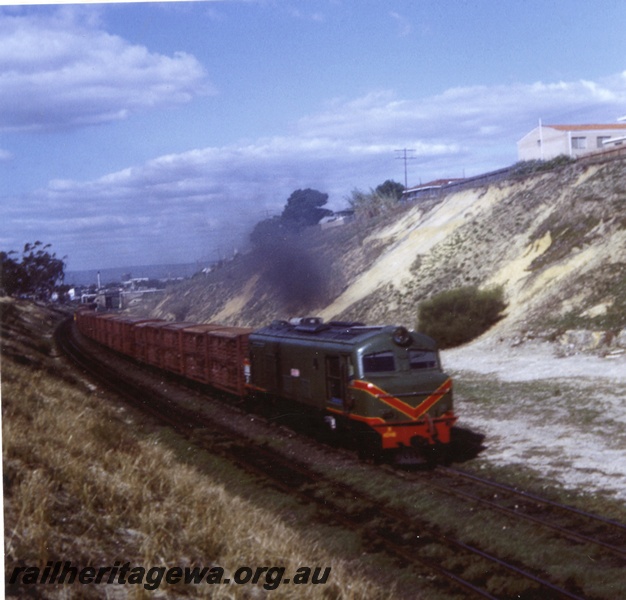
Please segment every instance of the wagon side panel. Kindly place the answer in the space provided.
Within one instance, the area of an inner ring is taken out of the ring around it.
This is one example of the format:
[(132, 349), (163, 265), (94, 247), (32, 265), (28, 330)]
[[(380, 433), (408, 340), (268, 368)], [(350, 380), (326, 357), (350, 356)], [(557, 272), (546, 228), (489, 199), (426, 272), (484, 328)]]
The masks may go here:
[(252, 330), (247, 328), (229, 328), (208, 333), (208, 363), (210, 384), (219, 389), (242, 396), (245, 388), (244, 363), (248, 354), (248, 337)]

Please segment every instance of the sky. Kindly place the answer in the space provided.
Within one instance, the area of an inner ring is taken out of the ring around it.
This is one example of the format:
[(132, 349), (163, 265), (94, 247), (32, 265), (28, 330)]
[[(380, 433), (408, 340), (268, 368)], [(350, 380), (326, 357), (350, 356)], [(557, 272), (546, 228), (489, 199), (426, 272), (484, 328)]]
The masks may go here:
[(542, 123), (613, 123), (626, 114), (626, 1), (617, 0), (216, 0), (191, 2), (18, 5), (0, 5), (0, 250), (21, 250), (25, 243), (42, 240), (73, 270), (215, 260), (246, 249), (248, 235), (256, 222), (280, 213), (293, 190), (313, 188), (329, 195), (327, 209), (344, 209), (353, 190), (368, 191), (388, 179), (406, 183), (402, 150), (407, 148), (407, 183), (409, 187), (435, 179), (471, 176), (507, 166), (517, 161), (517, 140)]

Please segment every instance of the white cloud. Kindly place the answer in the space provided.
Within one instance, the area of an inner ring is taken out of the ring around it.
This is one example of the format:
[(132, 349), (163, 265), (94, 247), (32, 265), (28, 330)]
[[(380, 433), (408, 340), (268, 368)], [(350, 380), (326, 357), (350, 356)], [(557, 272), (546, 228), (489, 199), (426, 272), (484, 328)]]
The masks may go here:
[(213, 246), (240, 246), (254, 223), (281, 210), (293, 189), (312, 187), (329, 194), (332, 208), (340, 208), (351, 189), (373, 187), (387, 179), (403, 180), (403, 165), (396, 150), (402, 148), (414, 150), (409, 166), (409, 184), (431, 179), (475, 174), (509, 165), (516, 161), (516, 141), (536, 125), (538, 117), (554, 122), (612, 121), (626, 111), (626, 75), (622, 73), (602, 80), (486, 86), (458, 87), (429, 98), (399, 98), (391, 92), (375, 92), (356, 99), (332, 101), (322, 112), (301, 119), (289, 135), (269, 137), (246, 143), (202, 148), (167, 155), (87, 181), (55, 180), (7, 211), (7, 226), (34, 239), (59, 239), (63, 245), (58, 251), (85, 261), (104, 256), (109, 264), (192, 261)]
[(204, 69), (193, 56), (179, 51), (170, 56), (149, 52), (145, 47), (132, 44), (99, 28), (93, 13), (67, 9), (48, 17), (2, 15), (0, 22), (0, 130), (36, 130), (74, 127), (101, 123), (127, 118), (129, 114), (157, 106), (188, 102), (196, 95), (208, 93), (210, 89)]
[(391, 17), (396, 23), (398, 27), (398, 36), (403, 37), (410, 35), (413, 29), (411, 22), (407, 18), (396, 12), (394, 11), (389, 13)]
[(379, 146), (398, 144), (405, 146), (408, 140), (419, 140), (424, 154), (428, 153), (431, 146), (464, 147), (471, 153), (477, 149), (471, 146), (488, 143), (500, 146), (504, 140), (514, 151), (516, 140), (535, 125), (539, 116), (556, 123), (569, 121), (574, 114), (577, 120), (614, 121), (626, 105), (626, 78), (621, 74), (593, 82), (588, 81), (457, 87), (428, 98), (400, 99), (388, 91), (372, 93), (357, 99), (343, 102), (335, 101), (322, 113), (303, 118), (299, 124), (299, 133), (306, 137), (336, 138), (371, 143)]

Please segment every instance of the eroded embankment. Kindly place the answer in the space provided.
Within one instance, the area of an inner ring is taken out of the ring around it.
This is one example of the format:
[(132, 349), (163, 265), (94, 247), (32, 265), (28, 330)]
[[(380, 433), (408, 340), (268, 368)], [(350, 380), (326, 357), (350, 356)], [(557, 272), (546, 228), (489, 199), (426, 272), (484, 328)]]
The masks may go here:
[(210, 274), (173, 288), (151, 314), (176, 320), (219, 321), (237, 325), (260, 326), (273, 319), (314, 313), (329, 319), (357, 320), (372, 323), (397, 323), (416, 327), (419, 302), (436, 293), (463, 285), (502, 285), (508, 304), (506, 313), (491, 335), (510, 339), (527, 336), (555, 339), (569, 329), (611, 330), (614, 338), (626, 325), (626, 186), (626, 160), (619, 160), (599, 165), (574, 164), (545, 173), (446, 195), (439, 199), (395, 210), (375, 220), (361, 220), (329, 230), (312, 229), (278, 247), (271, 255), (255, 252), (238, 257)]
[(492, 334), (502, 337), (513, 337), (529, 330), (548, 330), (553, 335), (573, 326), (618, 329), (625, 326), (623, 312), (626, 293), (626, 220), (623, 216), (626, 205), (626, 189), (622, 189), (626, 163), (622, 161), (605, 165), (573, 166), (520, 181), (503, 183), (446, 196), (428, 211), (418, 205), (395, 222), (364, 240), (364, 245), (374, 240), (385, 242), (385, 251), (333, 301), (321, 311), (325, 317), (358, 318), (369, 322), (390, 321), (415, 325), (418, 302), (434, 293), (462, 285), (502, 285), (508, 302), (507, 314)]

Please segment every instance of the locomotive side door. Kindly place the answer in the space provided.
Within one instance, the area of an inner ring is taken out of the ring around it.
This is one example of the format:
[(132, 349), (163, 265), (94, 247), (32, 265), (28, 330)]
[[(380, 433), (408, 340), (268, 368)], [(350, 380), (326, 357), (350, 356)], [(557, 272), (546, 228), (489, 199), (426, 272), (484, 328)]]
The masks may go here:
[(346, 401), (348, 378), (350, 372), (349, 363), (349, 356), (343, 355), (326, 355), (325, 360), (326, 386), (326, 402), (333, 408), (341, 410), (347, 410)]
[(264, 343), (254, 342), (251, 346), (250, 350), (251, 362), (251, 380), (254, 385), (264, 389), (271, 394), (278, 394), (280, 390), (279, 386), (280, 382), (279, 368), (280, 364), (278, 348), (277, 344), (271, 343)]

